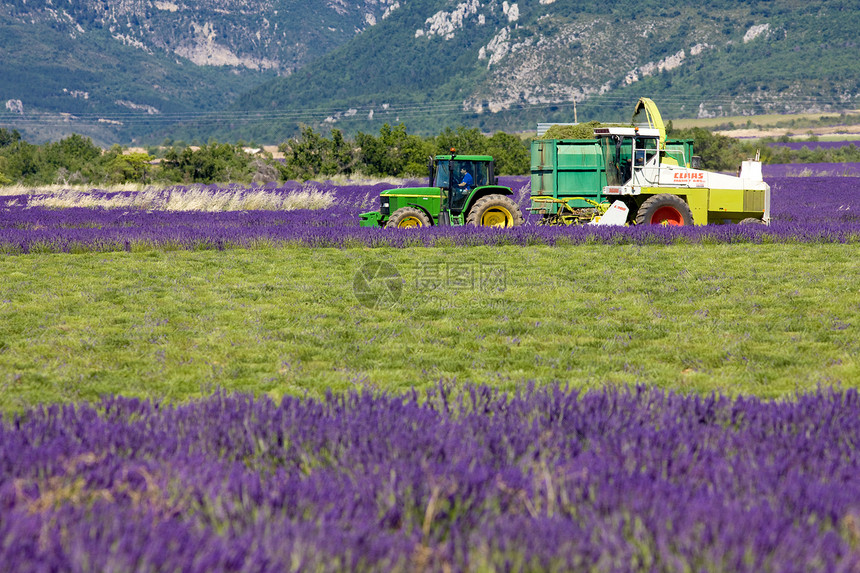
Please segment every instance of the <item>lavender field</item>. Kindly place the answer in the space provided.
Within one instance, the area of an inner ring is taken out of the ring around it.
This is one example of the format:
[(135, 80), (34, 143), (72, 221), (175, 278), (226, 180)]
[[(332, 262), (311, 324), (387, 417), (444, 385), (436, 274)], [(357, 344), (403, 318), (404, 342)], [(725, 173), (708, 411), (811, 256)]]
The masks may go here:
[[(358, 228), (358, 213), (377, 208), (378, 192), (394, 184), (200, 187), (113, 193), (104, 191), (0, 194), (0, 251), (6, 277), (0, 296), (0, 510), (0, 569), (14, 571), (860, 571), (860, 392), (856, 389), (858, 304), (854, 248), (860, 237), (860, 177), (766, 176), (773, 189), (772, 226), (550, 228), (528, 223), (515, 229), (438, 228), (409, 231)], [(501, 290), (419, 290), (408, 265), (441, 262), (461, 265), (499, 264), (510, 271)], [(358, 265), (379, 256), (401, 269), (406, 280), (399, 307), (374, 309), (357, 304), (352, 279)], [(528, 179), (506, 178), (522, 205), (528, 202)]]
[[(803, 177), (766, 176), (773, 189), (772, 209), (773, 223), (769, 228), (722, 226), (691, 228), (549, 228), (535, 225), (533, 217), (517, 229), (433, 228), (407, 233), (396, 230), (359, 228), (358, 213), (378, 208), (378, 193), (393, 184), (357, 185), (310, 184), (303, 187), (293, 183), (280, 187), (255, 188), (229, 187), (174, 188), (160, 191), (111, 193), (98, 191), (49, 195), (29, 194), (0, 196), (0, 251), (8, 254), (40, 252), (70, 252), (163, 249), (217, 249), (263, 245), (293, 245), (317, 247), (387, 246), (579, 244), (584, 243), (628, 244), (801, 242), (856, 242), (860, 233), (860, 177)], [(528, 178), (509, 177), (501, 182), (512, 187), (524, 210), (528, 203)], [(827, 163), (829, 170), (848, 168)]]
[(0, 424), (0, 560), (6, 570), (27, 571), (582, 571), (856, 571), (860, 566), (860, 459), (856, 448), (860, 423), (860, 393), (823, 391), (781, 403), (681, 395), (645, 387), (584, 393), (561, 387), (527, 388), (510, 395), (481, 386), (453, 390), (442, 385), (424, 395), (335, 394), (321, 401), (286, 398), (280, 404), (239, 394), (221, 394), (181, 407), (124, 398), (108, 398), (96, 404), (39, 408)]

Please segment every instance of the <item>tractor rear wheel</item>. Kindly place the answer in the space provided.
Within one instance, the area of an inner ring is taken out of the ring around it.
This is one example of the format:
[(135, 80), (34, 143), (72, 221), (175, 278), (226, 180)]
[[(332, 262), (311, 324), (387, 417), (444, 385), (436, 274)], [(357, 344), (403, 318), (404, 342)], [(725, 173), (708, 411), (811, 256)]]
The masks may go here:
[(466, 223), (470, 225), (477, 226), (512, 227), (522, 225), (524, 220), (519, 206), (509, 196), (493, 194), (480, 198), (472, 207), (467, 216)]
[(430, 219), (425, 212), (417, 208), (411, 207), (402, 207), (394, 212), (386, 223), (386, 228), (408, 228), (427, 227), (431, 225)]
[(636, 214), (635, 223), (638, 225), (657, 224), (675, 226), (688, 226), (694, 224), (692, 212), (686, 202), (677, 195), (667, 194), (659, 194), (650, 197), (640, 206)]

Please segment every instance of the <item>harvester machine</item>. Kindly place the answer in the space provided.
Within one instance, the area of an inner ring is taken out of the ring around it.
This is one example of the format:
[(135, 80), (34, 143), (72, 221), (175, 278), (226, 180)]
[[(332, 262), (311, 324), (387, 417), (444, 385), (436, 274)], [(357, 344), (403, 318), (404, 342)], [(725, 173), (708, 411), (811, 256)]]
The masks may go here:
[[(763, 181), (760, 161), (756, 159), (743, 162), (738, 176), (705, 171), (692, 153), (692, 140), (667, 140), (664, 123), (654, 102), (642, 97), (637, 103), (631, 125), (620, 127), (596, 127), (592, 140), (535, 140), (532, 145), (531, 211), (542, 215), (543, 224), (569, 224), (589, 221), (601, 224), (637, 224), (694, 225), (733, 223), (749, 223), (768, 224), (770, 219), (770, 187)], [(615, 216), (617, 211), (626, 211), (627, 217)], [(602, 214), (613, 213), (611, 221)]]

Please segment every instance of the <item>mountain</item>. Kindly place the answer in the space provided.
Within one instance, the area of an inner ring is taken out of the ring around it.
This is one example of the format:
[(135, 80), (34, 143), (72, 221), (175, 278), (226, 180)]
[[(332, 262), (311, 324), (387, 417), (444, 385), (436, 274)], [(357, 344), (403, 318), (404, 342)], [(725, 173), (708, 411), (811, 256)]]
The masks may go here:
[(857, 31), (860, 27), (860, 7), (855, 0), (704, 0), (694, 3), (671, 0), (378, 0), (303, 2), (291, 0), (75, 0), (12, 0), (0, 4), (0, 101), (6, 101), (0, 123), (44, 138), (71, 131), (97, 136), (97, 140), (160, 142), (163, 138), (282, 141), (306, 125), (325, 131), (333, 126), (348, 133), (377, 131), (383, 123), (405, 123), (411, 133), (436, 133), (446, 126), (515, 131), (533, 130), (537, 121), (627, 120), (638, 96), (652, 96), (667, 117), (699, 117), (857, 109), (860, 84)]
[(855, 2), (791, 0), (744, 1), (706, 0), (695, 3), (673, 0), (543, 0), (532, 2), (497, 0), (413, 0), (391, 17), (288, 78), (277, 79), (252, 90), (235, 109), (270, 109), (303, 111), (300, 121), (321, 126), (330, 125), (346, 130), (371, 129), (383, 121), (403, 122), (416, 131), (437, 131), (441, 125), (463, 124), (484, 129), (533, 129), (536, 121), (573, 121), (575, 100), (578, 119), (628, 120), (637, 97), (651, 95), (670, 118), (834, 110), (857, 107), (860, 90), (860, 62), (857, 57), (860, 6)]
[(344, 43), (398, 9), (397, 0), (298, 2), (291, 0), (152, 0), (5, 0), (0, 5), (0, 85), (0, 124), (19, 128), (36, 141), (76, 130), (104, 141), (129, 139), (184, 119), (223, 109), (247, 90), (269, 79), (289, 74)]

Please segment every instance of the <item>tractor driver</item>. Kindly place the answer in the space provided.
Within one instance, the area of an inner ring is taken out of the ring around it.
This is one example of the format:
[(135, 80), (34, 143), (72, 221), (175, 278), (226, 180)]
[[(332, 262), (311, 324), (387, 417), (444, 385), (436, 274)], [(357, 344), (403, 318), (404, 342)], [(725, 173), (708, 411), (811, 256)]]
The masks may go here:
[(462, 189), (462, 194), (467, 196), (474, 184), (474, 181), (472, 177), (468, 172), (465, 167), (461, 167), (460, 171), (461, 177), (461, 181), (458, 186)]

